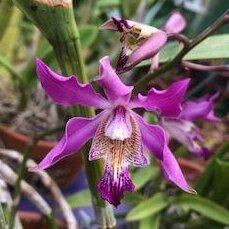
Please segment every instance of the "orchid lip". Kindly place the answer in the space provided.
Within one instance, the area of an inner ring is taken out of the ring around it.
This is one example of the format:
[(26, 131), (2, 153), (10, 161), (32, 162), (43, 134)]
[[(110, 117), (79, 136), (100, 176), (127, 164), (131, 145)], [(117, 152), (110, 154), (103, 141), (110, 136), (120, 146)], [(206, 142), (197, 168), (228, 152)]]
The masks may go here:
[(106, 136), (113, 140), (120, 140), (122, 141), (128, 138), (130, 138), (132, 132), (132, 128), (130, 118), (130, 114), (126, 109), (125, 107), (118, 105), (120, 106), (115, 107), (112, 111), (109, 118), (108, 119), (105, 129), (105, 136)]

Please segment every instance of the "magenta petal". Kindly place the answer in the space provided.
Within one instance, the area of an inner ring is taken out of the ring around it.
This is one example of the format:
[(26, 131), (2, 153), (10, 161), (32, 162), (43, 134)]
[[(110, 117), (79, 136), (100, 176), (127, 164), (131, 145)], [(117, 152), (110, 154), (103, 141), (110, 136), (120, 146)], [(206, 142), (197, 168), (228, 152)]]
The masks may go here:
[(121, 80), (112, 67), (110, 63), (110, 60), (108, 56), (105, 57), (100, 60), (100, 62), (99, 77), (98, 82), (104, 89), (109, 101), (114, 102), (122, 98), (129, 98), (133, 88), (132, 86), (126, 86)]
[(165, 24), (164, 28), (167, 33), (179, 33), (185, 28), (187, 23), (186, 22), (185, 18), (183, 17), (181, 13), (176, 11), (177, 12), (173, 12), (172, 14)]
[(90, 106), (100, 108), (104, 108), (108, 106), (108, 102), (99, 94), (95, 92), (90, 84), (80, 84), (75, 76), (67, 77), (62, 76), (54, 72), (43, 62), (37, 58), (36, 63), (37, 74), (42, 86), (48, 95), (57, 103), (63, 105), (73, 105), (80, 104), (86, 106)]
[(139, 94), (137, 99), (133, 102), (133, 106), (138, 107), (144, 107), (146, 110), (151, 111), (159, 111), (159, 112), (161, 116), (172, 117), (176, 117), (180, 114), (181, 110), (181, 103), (183, 102), (186, 91), (190, 81), (190, 79), (185, 79), (174, 83), (165, 90), (158, 90), (154, 88), (151, 89), (146, 96), (141, 96), (143, 95)]
[(211, 110), (205, 118), (204, 116), (204, 120), (210, 122), (217, 122), (221, 120), (215, 115), (213, 110)]
[(163, 161), (161, 163), (163, 172), (166, 178), (173, 183), (179, 187), (183, 190), (190, 193), (195, 194), (196, 194), (196, 191), (188, 185), (182, 172), (180, 168), (178, 163), (172, 153), (168, 147), (165, 148), (165, 149)]
[(57, 144), (46, 156), (39, 164), (37, 168), (34, 169), (34, 171), (38, 170), (42, 170), (47, 168), (53, 165), (63, 158), (77, 152), (89, 139), (93, 137), (100, 122), (103, 115), (103, 113), (100, 113), (100, 114), (93, 118), (86, 118), (76, 117), (71, 119), (67, 122), (64, 136), (62, 138)]
[(126, 69), (129, 69), (136, 65), (142, 61), (146, 59), (148, 59), (154, 57), (164, 45), (165, 44), (167, 40), (167, 36), (165, 32), (161, 31), (155, 33), (151, 36), (141, 45), (129, 55), (127, 62), (125, 66)]
[(183, 104), (183, 108), (181, 113), (180, 116), (181, 119), (184, 119), (193, 121), (198, 119), (202, 119), (206, 121), (210, 121), (214, 122), (219, 120), (218, 119), (214, 114), (213, 109), (213, 104), (218, 95), (219, 94), (217, 94), (210, 97), (206, 97), (206, 96), (198, 100), (194, 101), (188, 101)]
[(166, 136), (164, 130), (160, 126), (146, 123), (142, 117), (136, 114), (135, 115), (138, 122), (141, 133), (142, 140), (144, 145), (149, 149), (151, 153), (153, 153), (157, 158), (161, 160), (163, 159), (163, 155), (164, 149), (166, 145)]
[(211, 153), (207, 151), (207, 149), (200, 146), (200, 143), (204, 142), (200, 132), (191, 121), (178, 119), (163, 119), (162, 121), (162, 125), (169, 134), (169, 137), (175, 139), (186, 147), (190, 152), (195, 154), (204, 158), (208, 158)]
[(124, 196), (124, 192), (130, 192), (134, 191), (134, 186), (130, 178), (129, 173), (127, 168), (124, 168), (116, 174), (110, 166), (106, 166), (104, 173), (104, 175), (97, 185), (97, 188), (100, 193), (102, 198), (112, 204), (116, 207), (119, 205), (121, 200)]

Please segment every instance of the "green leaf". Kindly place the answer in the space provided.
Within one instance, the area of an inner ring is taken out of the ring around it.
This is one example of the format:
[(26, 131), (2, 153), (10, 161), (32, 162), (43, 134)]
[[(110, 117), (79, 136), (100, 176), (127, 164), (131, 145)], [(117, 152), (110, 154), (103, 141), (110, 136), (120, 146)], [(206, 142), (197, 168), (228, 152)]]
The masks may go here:
[(132, 180), (135, 185), (135, 190), (137, 190), (141, 188), (150, 180), (154, 177), (159, 174), (159, 169), (155, 167), (149, 166), (147, 166), (147, 167), (139, 169), (135, 172), (132, 175)]
[(7, 58), (0, 53), (0, 67), (2, 67), (11, 74), (12, 78), (12, 80), (19, 80), (17, 79), (21, 78), (19, 74), (14, 70), (14, 67), (13, 67), (8, 59), (9, 58)]
[(72, 208), (86, 207), (91, 205), (91, 195), (89, 189), (87, 189), (82, 191), (81, 191), (67, 197), (67, 201)]
[(160, 63), (162, 63), (170, 61), (182, 50), (183, 45), (181, 43), (174, 41), (176, 42), (170, 42), (160, 51), (159, 58)]
[(189, 52), (184, 58), (186, 60), (191, 60), (210, 59), (214, 59), (229, 58), (229, 51), (228, 53), (229, 47), (229, 34), (223, 34), (221, 35), (215, 35), (211, 36), (202, 42)]
[[(211, 36), (202, 42), (190, 51), (184, 58), (184, 60), (193, 60), (212, 59), (222, 59), (229, 58), (229, 51), (228, 53), (229, 45), (229, 34), (222, 34), (220, 35), (215, 35)], [(181, 50), (183, 46), (181, 43), (174, 41), (176, 42), (169, 42), (160, 52), (159, 60), (161, 64), (172, 60)], [(140, 67), (146, 66), (150, 64), (150, 60), (146, 60), (137, 66)]]
[(163, 194), (159, 193), (157, 193), (152, 197), (142, 202), (135, 207), (127, 214), (126, 219), (128, 221), (133, 221), (142, 219), (153, 215), (159, 212), (168, 206), (168, 202)]
[(197, 196), (195, 196), (184, 194), (175, 199), (175, 203), (176, 205), (184, 208), (187, 209), (187, 208), (196, 212), (208, 218), (216, 221), (223, 224), (229, 225), (229, 211), (222, 207), (212, 201), (208, 200), (208, 199)]
[(7, 223), (4, 211), (2, 205), (2, 203), (0, 203), (0, 228), (5, 229), (7, 229), (8, 226)]
[(225, 206), (227, 206), (229, 201), (228, 191), (229, 189), (229, 163), (228, 161), (224, 161), (220, 159), (216, 159), (215, 166), (214, 179), (213, 184), (213, 188), (212, 199), (216, 202), (221, 204)]
[(135, 204), (134, 205), (138, 204), (143, 201), (146, 200), (146, 197), (141, 194), (137, 192), (133, 192), (131, 193), (126, 193), (124, 198), (124, 202), (131, 204)]
[(87, 48), (91, 46), (95, 41), (98, 35), (98, 27), (93, 25), (83, 25), (79, 27), (80, 39), (82, 47), (83, 48)]
[(157, 214), (150, 217), (146, 218), (145, 218), (140, 221), (140, 224), (139, 229), (159, 229), (160, 223), (160, 216)]
[(101, 8), (109, 8), (118, 7), (120, 4), (120, 0), (98, 0), (96, 4), (96, 7)]
[(211, 189), (212, 191), (212, 184), (214, 176), (215, 167), (215, 163), (216, 159), (220, 159), (228, 152), (229, 148), (229, 141), (227, 142), (225, 142), (225, 143), (215, 154), (212, 158), (210, 163), (208, 164), (207, 168), (206, 168), (204, 173), (201, 177), (197, 184), (196, 188), (198, 193), (203, 196), (206, 196)]

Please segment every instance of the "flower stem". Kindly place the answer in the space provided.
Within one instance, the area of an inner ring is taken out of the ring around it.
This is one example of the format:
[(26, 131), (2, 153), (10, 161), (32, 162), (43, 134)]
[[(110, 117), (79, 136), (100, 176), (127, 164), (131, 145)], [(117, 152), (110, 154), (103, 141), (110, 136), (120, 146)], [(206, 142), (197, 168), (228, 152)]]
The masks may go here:
[(205, 39), (212, 34), (222, 26), (227, 23), (229, 22), (229, 11), (227, 10), (224, 14), (215, 21), (212, 25), (207, 28), (200, 34), (189, 43), (189, 45), (185, 45), (183, 48), (172, 61), (165, 64), (154, 72), (148, 74), (137, 82), (134, 89), (134, 93), (136, 93), (147, 88), (147, 86), (152, 80), (166, 72), (179, 64), (182, 60), (184, 56), (200, 43)]
[[(18, 6), (34, 23), (41, 30), (43, 34), (48, 40), (53, 47), (59, 65), (63, 74), (71, 75), (73, 74), (78, 75), (79, 79), (82, 83), (88, 82), (83, 59), (82, 60), (79, 33), (75, 21), (73, 12), (72, 1), (70, 0), (63, 1), (57, 0), (13, 0)], [(113, 210), (110, 205), (101, 199), (96, 189), (96, 184), (102, 175), (102, 170), (103, 170), (101, 161), (89, 162), (88, 159), (89, 145), (85, 145), (82, 151), (83, 153), (84, 161), (87, 174), (89, 186), (91, 192), (93, 204), (99, 226), (103, 228), (112, 228), (117, 224), (113, 214)], [(95, 115), (95, 110), (78, 106), (73, 109), (73, 114), (88, 117)]]

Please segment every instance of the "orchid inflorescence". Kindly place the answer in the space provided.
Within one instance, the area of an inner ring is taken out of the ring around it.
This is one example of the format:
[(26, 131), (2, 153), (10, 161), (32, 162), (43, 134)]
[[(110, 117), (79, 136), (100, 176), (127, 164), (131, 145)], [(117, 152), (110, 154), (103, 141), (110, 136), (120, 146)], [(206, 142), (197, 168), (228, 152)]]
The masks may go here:
[[(105, 96), (96, 92), (90, 83), (84, 84), (79, 83), (76, 76), (65, 77), (52, 71), (42, 60), (36, 58), (37, 74), (43, 88), (55, 103), (62, 105), (81, 105), (98, 109), (98, 114), (94, 117), (87, 118), (81, 117), (73, 117), (67, 122), (64, 135), (58, 143), (46, 156), (33, 171), (42, 170), (53, 165), (63, 158), (80, 150), (88, 140), (93, 139), (88, 160), (104, 159), (104, 175), (97, 185), (97, 189), (100, 193), (102, 198), (115, 206), (119, 205), (124, 193), (134, 191), (134, 186), (128, 170), (129, 166), (143, 167), (149, 164), (148, 154), (154, 155), (160, 162), (165, 178), (185, 191), (195, 195), (196, 191), (188, 185), (176, 160), (168, 145), (170, 138), (174, 138), (186, 146), (189, 151), (205, 158), (209, 156), (210, 152), (199, 144), (204, 140), (193, 121), (200, 119), (213, 122), (218, 120), (213, 114), (213, 106), (216, 96), (207, 96), (195, 101), (185, 101), (185, 95), (191, 79), (187, 78), (174, 83), (164, 90), (151, 88), (146, 95), (132, 95), (133, 86), (125, 85), (118, 74), (130, 70), (137, 64), (146, 59), (152, 58), (151, 71), (158, 67), (158, 53), (166, 42), (169, 33), (179, 33), (187, 24), (181, 14), (176, 11), (166, 23), (162, 30), (135, 22), (114, 17), (101, 26), (105, 28), (120, 32), (121, 54), (115, 69), (111, 65), (109, 57), (104, 57), (100, 60), (99, 75), (96, 81), (104, 90)], [(159, 122), (155, 124), (150, 124), (138, 113), (136, 108), (140, 108), (157, 115)]]

